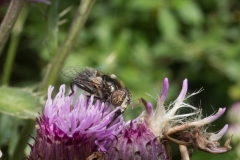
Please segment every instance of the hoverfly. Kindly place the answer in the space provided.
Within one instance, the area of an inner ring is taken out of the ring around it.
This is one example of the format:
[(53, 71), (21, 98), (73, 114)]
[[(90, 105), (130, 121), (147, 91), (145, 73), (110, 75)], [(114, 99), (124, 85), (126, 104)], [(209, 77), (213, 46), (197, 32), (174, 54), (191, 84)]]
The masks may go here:
[(117, 114), (119, 114), (123, 113), (131, 102), (132, 96), (131, 97), (131, 92), (127, 89), (125, 87), (123, 83), (113, 74), (109, 75), (105, 74), (102, 72), (94, 69), (90, 67), (69, 67), (71, 68), (66, 68), (62, 70), (62, 74), (71, 79), (72, 79), (70, 86), (71, 92), (69, 96), (70, 96), (74, 93), (73, 86), (74, 85), (75, 85), (85, 91), (91, 95), (94, 95), (94, 98), (97, 99), (101, 100), (105, 102), (109, 102), (111, 104), (116, 107), (120, 105), (120, 112), (122, 112)]

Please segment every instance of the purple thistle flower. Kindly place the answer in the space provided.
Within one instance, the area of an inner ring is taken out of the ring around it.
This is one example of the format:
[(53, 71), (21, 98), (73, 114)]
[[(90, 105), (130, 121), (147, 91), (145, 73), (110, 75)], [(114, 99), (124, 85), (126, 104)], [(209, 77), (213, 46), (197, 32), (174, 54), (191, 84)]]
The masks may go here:
[[(231, 137), (225, 142), (224, 147), (221, 147), (218, 141), (225, 133), (229, 125), (225, 125), (222, 130), (217, 133), (207, 133), (203, 126), (209, 124), (217, 119), (225, 112), (226, 108), (220, 108), (217, 113), (208, 117), (202, 119), (201, 109), (195, 107), (184, 102), (188, 98), (200, 92), (201, 90), (186, 97), (188, 85), (187, 83), (187, 79), (184, 80), (182, 89), (177, 99), (167, 107), (166, 111), (164, 105), (169, 86), (167, 77), (163, 82), (163, 88), (162, 93), (157, 102), (157, 107), (155, 111), (153, 109), (152, 104), (147, 102), (141, 98), (140, 101), (145, 105), (145, 111), (136, 119), (127, 123), (122, 131), (110, 145), (109, 149), (105, 157), (106, 160), (114, 159), (114, 157), (118, 157), (115, 159), (143, 159), (164, 160), (170, 158), (169, 152), (166, 146), (167, 145), (166, 139), (175, 142), (179, 145), (182, 158), (185, 160), (189, 159), (189, 153), (186, 146), (189, 146), (196, 149), (215, 154), (228, 152), (231, 148), (230, 143)], [(177, 115), (176, 113), (182, 108), (189, 108), (194, 111), (191, 113)]]
[[(202, 119), (202, 110), (183, 102), (188, 98), (200, 92), (201, 90), (188, 96), (186, 96), (188, 86), (186, 78), (183, 82), (182, 89), (178, 97), (167, 109), (166, 112), (164, 108), (164, 103), (167, 93), (169, 84), (167, 78), (165, 78), (163, 84), (163, 90), (161, 95), (158, 100), (156, 111), (154, 111), (152, 115), (147, 114), (145, 120), (149, 123), (149, 127), (155, 135), (161, 138), (167, 138), (167, 139), (177, 143), (180, 145), (180, 148), (184, 146), (190, 146), (196, 149), (215, 154), (228, 152), (231, 148), (230, 143), (231, 137), (225, 142), (224, 147), (221, 147), (218, 141), (225, 133), (227, 131), (228, 125), (226, 124), (220, 132), (216, 133), (207, 133), (205, 128), (203, 126), (211, 123), (217, 119), (225, 112), (226, 108), (219, 108), (217, 113), (208, 117)], [(177, 115), (176, 112), (182, 108), (190, 108), (194, 112), (185, 114)], [(187, 154), (186, 152), (181, 154)]]
[[(39, 159), (37, 158), (46, 159), (85, 159), (90, 156), (94, 152), (99, 152), (97, 151), (105, 152), (107, 148), (106, 146), (107, 142), (115, 138), (114, 136), (118, 135), (124, 123), (121, 115), (112, 122), (112, 118), (119, 107), (111, 111), (112, 107), (97, 100), (94, 104), (94, 99), (92, 95), (90, 99), (81, 93), (74, 104), (74, 99), (76, 95), (70, 96), (65, 96), (65, 85), (62, 85), (59, 92), (52, 101), (51, 95), (53, 90), (53, 86), (49, 86), (48, 91), (48, 97), (41, 118), (37, 119), (38, 126), (37, 132), (37, 136), (33, 145), (30, 145), (32, 150), (28, 159)], [(106, 127), (110, 122), (111, 122), (110, 126)]]
[(167, 155), (166, 150), (164, 145), (164, 141), (160, 142), (158, 138), (149, 130), (147, 125), (145, 123), (141, 123), (138, 118), (137, 120), (131, 121), (129, 125), (128, 123), (126, 126), (118, 136), (114, 139), (113, 143), (111, 143), (109, 149), (104, 158), (106, 160), (117, 160), (121, 159), (123, 160), (136, 159), (140, 159), (163, 160), (167, 159)]

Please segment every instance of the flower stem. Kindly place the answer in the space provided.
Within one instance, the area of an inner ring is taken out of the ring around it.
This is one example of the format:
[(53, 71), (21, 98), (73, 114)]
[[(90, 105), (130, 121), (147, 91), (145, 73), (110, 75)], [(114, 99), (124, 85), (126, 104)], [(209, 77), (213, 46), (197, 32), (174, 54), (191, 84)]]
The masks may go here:
[(0, 57), (1, 55), (1, 54), (10, 34), (16, 20), (23, 6), (24, 2), (24, 0), (13, 0), (11, 1), (6, 14), (1, 24), (0, 29)]
[(5, 64), (4, 66), (2, 84), (6, 85), (10, 82), (9, 81), (12, 71), (12, 69), (16, 53), (16, 52), (19, 42), (20, 35), (26, 19), (28, 11), (27, 7), (25, 5), (22, 10), (15, 25), (14, 26), (11, 34), (10, 43), (8, 47), (7, 55)]
[(65, 40), (58, 51), (58, 52), (53, 60), (53, 62), (49, 65), (43, 81), (39, 89), (41, 91), (44, 93), (47, 91), (47, 87), (51, 84), (54, 84), (65, 61), (80, 31), (81, 31), (86, 20), (93, 4), (94, 4), (95, 0), (82, 0), (80, 4), (75, 18), (72, 23), (69, 31), (67, 36), (66, 36)]
[(182, 160), (190, 160), (190, 159), (187, 147), (184, 145), (179, 145), (180, 152), (181, 154)]
[(31, 119), (27, 119), (21, 131), (18, 142), (14, 150), (13, 155), (11, 158), (11, 160), (21, 160), (23, 159), (24, 151), (24, 150), (29, 139), (29, 136), (33, 131), (35, 125), (35, 121)]
[(60, 0), (53, 0), (51, 1), (51, 5), (48, 15), (48, 37), (49, 41), (48, 39), (49, 49), (50, 55), (56, 55), (56, 54), (58, 50), (58, 28), (59, 18), (58, 7), (59, 7), (58, 5)]

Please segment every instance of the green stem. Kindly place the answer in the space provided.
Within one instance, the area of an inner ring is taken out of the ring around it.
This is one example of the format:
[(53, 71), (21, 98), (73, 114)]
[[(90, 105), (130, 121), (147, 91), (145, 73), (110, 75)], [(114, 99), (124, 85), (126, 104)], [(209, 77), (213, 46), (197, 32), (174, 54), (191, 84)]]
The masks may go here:
[(53, 61), (48, 67), (47, 73), (46, 73), (43, 81), (39, 89), (41, 91), (44, 93), (46, 92), (48, 87), (50, 84), (54, 84), (56, 80), (57, 79), (63, 65), (73, 45), (78, 35), (82, 29), (88, 16), (93, 4), (94, 4), (95, 0), (82, 0), (80, 4), (74, 20), (71, 25), (70, 29), (66, 38), (58, 52), (53, 60)]
[(22, 129), (20, 134), (19, 139), (15, 148), (13, 156), (11, 159), (12, 160), (21, 160), (23, 159), (24, 151), (25, 147), (26, 149), (26, 145), (29, 139), (29, 136), (33, 131), (35, 125), (35, 121), (30, 119), (27, 119), (25, 123), (23, 128)]
[(58, 14), (58, 6), (59, 0), (52, 0), (51, 3), (51, 5), (48, 16), (48, 43), (50, 55), (55, 55), (57, 53), (58, 47), (58, 23), (59, 19)]
[(12, 69), (16, 53), (16, 52), (19, 42), (20, 35), (22, 31), (27, 15), (28, 12), (27, 7), (24, 7), (21, 12), (18, 19), (15, 24), (12, 31), (10, 42), (7, 53), (6, 61), (4, 65), (3, 75), (2, 84), (6, 85), (10, 82), (9, 81), (12, 71)]
[(12, 0), (9, 6), (6, 14), (1, 24), (0, 29), (0, 57), (1, 55), (1, 54), (10, 34), (16, 20), (21, 10), (24, 3), (24, 0)]

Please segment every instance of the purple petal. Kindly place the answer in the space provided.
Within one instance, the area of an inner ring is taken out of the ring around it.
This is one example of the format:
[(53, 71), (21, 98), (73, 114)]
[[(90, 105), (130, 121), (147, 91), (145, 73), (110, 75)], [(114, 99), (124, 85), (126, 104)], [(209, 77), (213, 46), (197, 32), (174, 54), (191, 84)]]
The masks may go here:
[(148, 116), (151, 116), (153, 111), (153, 107), (151, 103), (149, 101), (146, 106), (145, 105)]
[(168, 78), (165, 78), (163, 82), (163, 87), (162, 92), (160, 98), (160, 100), (163, 104), (165, 100), (168, 92), (169, 84), (168, 82)]
[(181, 104), (182, 104), (187, 92), (188, 86), (187, 80), (186, 78), (183, 82), (182, 87), (182, 89), (177, 99), (176, 100), (174, 105), (172, 109), (167, 112), (166, 116), (170, 118), (174, 118), (173, 117), (178, 109), (181, 108)]
[(217, 141), (222, 138), (222, 137), (226, 132), (228, 128), (228, 124), (227, 124), (216, 134), (212, 134), (209, 138), (209, 140), (213, 141)]
[(230, 144), (232, 137), (233, 136), (229, 137), (226, 141), (224, 145), (224, 147), (217, 146), (208, 144), (208, 147), (210, 148), (206, 148), (206, 150), (204, 151), (206, 151), (213, 154), (220, 154), (225, 153), (231, 150), (232, 148), (230, 145)]
[(209, 124), (217, 119), (225, 112), (226, 108), (219, 108), (218, 112), (214, 115), (207, 117), (201, 120), (188, 123), (173, 127), (169, 129), (167, 133), (168, 135), (172, 134), (176, 132), (185, 130), (191, 127), (199, 127), (204, 125)]
[(193, 126), (198, 127), (208, 124), (212, 123), (214, 121), (220, 117), (225, 112), (226, 108), (219, 108), (218, 112), (215, 114), (211, 116), (205, 118), (199, 121), (194, 122), (187, 124)]
[(188, 81), (186, 78), (183, 82), (182, 87), (182, 89), (177, 99), (177, 101), (183, 101), (186, 95), (188, 88)]
[(154, 111), (153, 121), (156, 121), (157, 122), (159, 118), (164, 117), (164, 116), (166, 113), (164, 106), (164, 102), (166, 98), (168, 91), (169, 85), (168, 78), (164, 78), (163, 83), (162, 91), (161, 95), (158, 100), (157, 105), (155, 113)]

